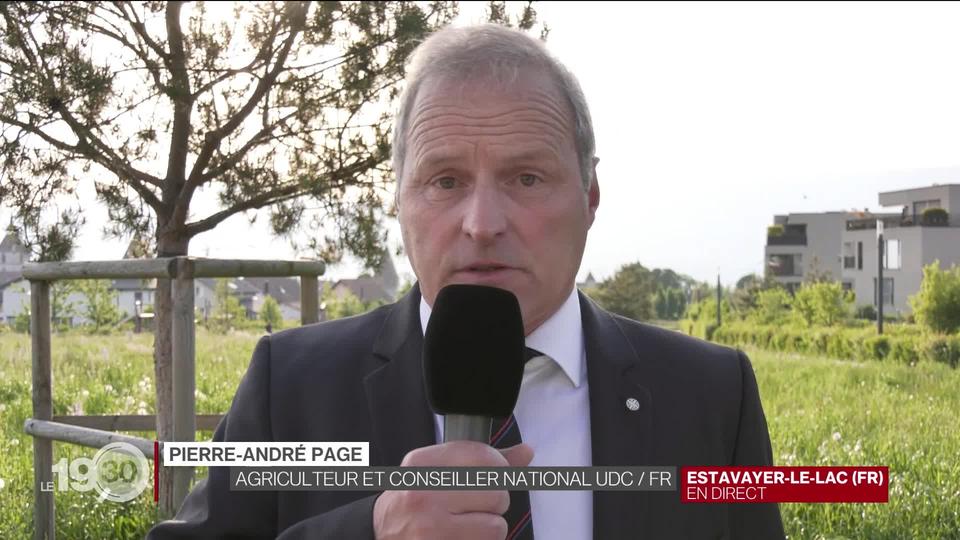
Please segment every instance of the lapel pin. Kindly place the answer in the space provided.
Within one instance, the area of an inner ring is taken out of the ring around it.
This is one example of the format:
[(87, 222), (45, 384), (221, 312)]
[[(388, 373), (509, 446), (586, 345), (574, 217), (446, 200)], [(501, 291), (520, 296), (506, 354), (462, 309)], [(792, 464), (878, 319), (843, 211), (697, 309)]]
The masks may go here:
[(628, 398), (625, 403), (628, 410), (632, 411), (636, 411), (640, 409), (640, 404), (638, 400), (634, 398)]

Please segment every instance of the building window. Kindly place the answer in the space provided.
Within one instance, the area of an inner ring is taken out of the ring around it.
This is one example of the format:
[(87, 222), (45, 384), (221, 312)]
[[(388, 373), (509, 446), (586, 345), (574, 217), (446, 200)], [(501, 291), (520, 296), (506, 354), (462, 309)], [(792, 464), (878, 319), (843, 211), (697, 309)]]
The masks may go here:
[(771, 274), (778, 277), (794, 276), (798, 276), (802, 275), (801, 254), (771, 254), (768, 259), (767, 264)]
[[(894, 305), (894, 279), (891, 277), (883, 277), (883, 299), (884, 305)], [(877, 306), (877, 278), (873, 277), (874, 289), (874, 305)]]
[(884, 253), (884, 269), (898, 270), (901, 269), (901, 253), (902, 247), (901, 240), (897, 239), (891, 239), (889, 240), (885, 240)]
[(862, 271), (863, 267), (863, 242), (858, 240), (857, 245), (857, 269)]
[(854, 242), (844, 242), (843, 247), (843, 269), (853, 269), (857, 267), (857, 254), (856, 254)]
[(845, 291), (852, 291), (853, 289), (853, 283), (848, 281), (844, 281), (843, 283), (842, 281), (842, 289)]
[(941, 201), (938, 199), (933, 200), (917, 201), (913, 203), (913, 212), (914, 218), (921, 216), (924, 210), (931, 208), (942, 208)]

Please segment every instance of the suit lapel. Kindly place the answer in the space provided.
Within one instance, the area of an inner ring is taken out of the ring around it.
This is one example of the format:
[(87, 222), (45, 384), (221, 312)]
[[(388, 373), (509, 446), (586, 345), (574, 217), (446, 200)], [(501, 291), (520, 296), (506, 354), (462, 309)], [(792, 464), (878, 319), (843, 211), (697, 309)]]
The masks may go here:
[[(636, 352), (612, 316), (580, 293), (581, 314), (584, 333), (589, 389), (592, 455), (594, 466), (638, 466), (649, 465), (652, 430), (652, 396), (644, 384), (650, 380)], [(626, 531), (643, 531), (648, 501), (647, 493), (638, 491), (594, 491), (594, 538), (621, 538)]]
[[(624, 465), (649, 465), (652, 428), (652, 404), (650, 392), (642, 383), (650, 380), (636, 352), (610, 314), (602, 310), (581, 293), (580, 298), (581, 314), (584, 331), (590, 399), (592, 459), (595, 466)], [(371, 446), (372, 457), (377, 456), (379, 465), (399, 465), (406, 453), (413, 449), (436, 443), (433, 415), (427, 403), (422, 374), (423, 337), (419, 319), (420, 288), (416, 285), (393, 308), (373, 346), (373, 361), (379, 365), (364, 379), (374, 436)], [(625, 492), (595, 491), (594, 496), (594, 538), (618, 538), (626, 531), (642, 531), (646, 519), (647, 493), (635, 491)], [(634, 398), (639, 406), (634, 412), (626, 405), (629, 398)]]
[(426, 400), (422, 372), (422, 356), (423, 338), (419, 316), (420, 291), (417, 284), (394, 306), (373, 346), (374, 363), (379, 364), (364, 380), (374, 436), (371, 446), (371, 457), (379, 455), (379, 464), (385, 466), (395, 466), (400, 464), (405, 454), (413, 449), (435, 444), (435, 432), (433, 415)]

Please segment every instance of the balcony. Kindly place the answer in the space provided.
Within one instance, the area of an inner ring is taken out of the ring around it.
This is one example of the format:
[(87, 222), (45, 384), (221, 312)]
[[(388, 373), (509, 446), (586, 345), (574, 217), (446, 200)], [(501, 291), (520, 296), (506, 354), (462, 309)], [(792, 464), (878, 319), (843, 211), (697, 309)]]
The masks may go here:
[(801, 256), (794, 254), (773, 254), (767, 260), (767, 269), (770, 275), (777, 277), (794, 277), (802, 275), (799, 257)]
[(795, 245), (802, 246), (807, 246), (807, 238), (805, 234), (793, 234), (785, 233), (780, 235), (772, 235), (768, 234), (767, 239), (767, 246), (793, 246)]
[(779, 224), (768, 227), (767, 232), (767, 246), (807, 246), (806, 228), (806, 224), (789, 224), (785, 226)]
[(883, 223), (885, 229), (899, 227), (960, 227), (960, 220), (945, 212), (933, 216), (928, 215), (878, 214), (861, 218), (847, 220), (846, 225), (846, 230), (851, 231), (876, 229), (876, 222), (880, 219)]

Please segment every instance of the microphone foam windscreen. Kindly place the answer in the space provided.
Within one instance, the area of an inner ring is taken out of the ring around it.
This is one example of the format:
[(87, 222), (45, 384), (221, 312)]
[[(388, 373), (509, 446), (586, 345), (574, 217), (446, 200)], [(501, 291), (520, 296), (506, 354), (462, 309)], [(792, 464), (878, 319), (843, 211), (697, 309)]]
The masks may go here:
[(454, 284), (440, 290), (435, 300), (425, 334), (423, 361), (425, 385), (429, 403), (436, 413), (497, 417), (506, 417), (512, 413), (517, 400), (523, 375), (525, 342), (521, 312), (517, 298), (509, 291), (489, 286)]

